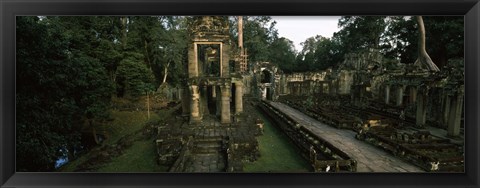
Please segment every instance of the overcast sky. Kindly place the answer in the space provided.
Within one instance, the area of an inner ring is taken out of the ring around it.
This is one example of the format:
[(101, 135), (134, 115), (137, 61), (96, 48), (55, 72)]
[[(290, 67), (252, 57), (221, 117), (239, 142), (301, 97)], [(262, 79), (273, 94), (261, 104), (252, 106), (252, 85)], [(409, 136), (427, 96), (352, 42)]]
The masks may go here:
[(300, 43), (305, 41), (307, 38), (319, 35), (329, 38), (333, 36), (333, 33), (339, 30), (338, 25), (338, 20), (341, 16), (272, 16), (272, 19), (276, 21), (277, 23), (275, 27), (278, 29), (279, 37), (284, 37), (290, 39), (294, 44), (297, 51), (301, 51), (302, 49)]

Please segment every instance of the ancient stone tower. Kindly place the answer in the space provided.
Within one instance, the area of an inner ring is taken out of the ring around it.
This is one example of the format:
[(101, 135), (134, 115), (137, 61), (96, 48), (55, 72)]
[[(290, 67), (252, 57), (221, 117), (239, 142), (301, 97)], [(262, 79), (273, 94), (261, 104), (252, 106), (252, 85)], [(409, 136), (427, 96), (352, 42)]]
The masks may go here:
[[(217, 16), (199, 16), (193, 18), (192, 23), (189, 28), (192, 35), (188, 50), (188, 80), (187, 85), (189, 94), (184, 96), (184, 113), (189, 113), (189, 118), (191, 123), (201, 122), (206, 116), (213, 117), (220, 120), (221, 123), (231, 123), (231, 115), (239, 114), (243, 111), (242, 98), (243, 83), (241, 77), (237, 78), (235, 68), (236, 61), (232, 58), (236, 55), (233, 51), (229, 35), (229, 27), (227, 17)], [(234, 107), (234, 113), (231, 113), (231, 107)]]

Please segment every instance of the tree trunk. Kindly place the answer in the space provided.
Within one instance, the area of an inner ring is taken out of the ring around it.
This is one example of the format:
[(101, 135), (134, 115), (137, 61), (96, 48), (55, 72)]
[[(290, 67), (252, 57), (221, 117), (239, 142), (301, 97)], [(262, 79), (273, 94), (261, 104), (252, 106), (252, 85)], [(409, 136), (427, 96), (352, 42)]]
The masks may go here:
[(238, 18), (238, 45), (241, 50), (241, 53), (243, 53), (243, 18), (244, 17), (240, 16)]
[(440, 70), (439, 69), (433, 62), (426, 51), (426, 42), (425, 29), (423, 20), (422, 16), (416, 16), (417, 20), (419, 32), (418, 51), (418, 57), (415, 63), (415, 64), (423, 69), (427, 69), (429, 71), (437, 72)]
[(126, 49), (127, 39), (127, 17), (121, 17), (122, 29), (122, 47), (124, 51)]
[(166, 82), (168, 72), (168, 68), (170, 64), (170, 62), (168, 63), (167, 64), (164, 69), (164, 75), (163, 79), (162, 84)]
[(149, 67), (150, 70), (152, 70), (151, 62), (150, 59), (148, 51), (148, 43), (145, 39), (144, 42), (145, 55), (147, 59), (147, 63)]
[(149, 120), (150, 118), (150, 109), (149, 94), (147, 90), (147, 116)]

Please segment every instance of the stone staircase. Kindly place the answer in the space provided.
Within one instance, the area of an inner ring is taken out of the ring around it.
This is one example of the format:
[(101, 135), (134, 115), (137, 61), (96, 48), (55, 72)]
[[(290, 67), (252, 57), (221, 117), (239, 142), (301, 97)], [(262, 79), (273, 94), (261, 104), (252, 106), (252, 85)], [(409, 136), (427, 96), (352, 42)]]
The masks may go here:
[(213, 137), (207, 137), (195, 140), (194, 145), (193, 154), (212, 154), (219, 153), (222, 149), (222, 138), (220, 137), (215, 136)]
[(225, 172), (226, 163), (226, 159), (225, 152), (223, 148), (223, 142), (222, 137), (218, 136), (214, 136), (210, 137), (207, 137), (195, 139), (194, 146), (192, 150), (192, 158), (193, 160), (191, 164), (186, 170), (186, 172)]

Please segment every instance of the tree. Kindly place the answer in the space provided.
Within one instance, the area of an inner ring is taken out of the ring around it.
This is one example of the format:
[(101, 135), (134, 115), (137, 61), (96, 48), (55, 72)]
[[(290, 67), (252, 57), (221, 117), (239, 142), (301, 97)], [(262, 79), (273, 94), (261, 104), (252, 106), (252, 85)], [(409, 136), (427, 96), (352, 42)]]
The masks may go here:
[(435, 65), (426, 51), (425, 27), (424, 25), (422, 16), (416, 16), (417, 21), (418, 25), (419, 34), (418, 49), (418, 58), (414, 64), (418, 66), (422, 67), (430, 71), (436, 72), (440, 69)]
[(157, 47), (160, 52), (156, 58), (157, 62), (162, 66), (159, 67), (163, 68), (163, 74), (161, 84), (165, 84), (167, 81), (168, 72), (171, 72), (170, 80), (171, 84), (175, 85), (181, 83), (182, 77), (186, 77), (185, 72), (184, 66), (187, 60), (187, 47), (188, 45), (186, 29), (186, 24), (185, 26), (186, 18), (182, 17), (167, 16), (163, 23), (166, 25), (166, 29), (161, 40), (161, 44)]
[(247, 50), (248, 57), (250, 62), (269, 61), (269, 45), (278, 38), (278, 34), (274, 26), (277, 22), (271, 21), (271, 17), (265, 16), (244, 16), (244, 34), (243, 32), (244, 40), (244, 46)]
[(453, 59), (464, 58), (464, 20), (463, 16), (423, 16), (424, 26), (425, 24), (426, 40), (426, 44), (428, 44), (427, 51), (434, 63), (440, 68), (446, 65), (449, 59)]
[(128, 43), (125, 53), (132, 53), (143, 54), (143, 60), (139, 61), (144, 63), (154, 73), (156, 81), (155, 85), (159, 85), (168, 81), (172, 84), (178, 84), (184, 75), (184, 65), (186, 61), (187, 49), (186, 17), (176, 16), (142, 16), (140, 17), (129, 17), (126, 26), (129, 28), (126, 36)]
[(108, 73), (110, 81), (113, 83), (115, 82), (115, 74), (118, 64), (121, 60), (123, 51), (122, 40), (122, 31), (121, 18), (114, 16), (97, 16), (94, 20), (92, 29), (94, 29), (97, 36), (98, 37), (94, 45), (94, 51), (92, 56), (98, 59), (104, 66)]
[(370, 48), (374, 48), (378, 49), (380, 46), (381, 37), (385, 30), (386, 26), (385, 17), (383, 16), (342, 16), (339, 21), (339, 25), (342, 29), (336, 34), (340, 37), (344, 47), (345, 47), (347, 52), (354, 52), (360, 50), (364, 50)]
[(297, 56), (296, 64), (297, 70), (302, 72), (307, 71), (312, 71), (325, 70), (334, 66), (338, 64), (344, 56), (340, 54), (342, 49), (335, 39), (331, 39), (318, 35), (316, 36), (307, 38), (306, 41), (301, 43), (303, 47), (301, 52)]
[(131, 97), (134, 99), (139, 97), (145, 93), (149, 88), (153, 88), (154, 82), (154, 77), (152, 71), (141, 61), (144, 59), (143, 54), (135, 53), (126, 53), (125, 58), (121, 61), (119, 65), (116, 73), (117, 81), (117, 94), (121, 97)]
[[(464, 34), (463, 21), (463, 17), (459, 16), (423, 16), (425, 31), (425, 50), (437, 67), (441, 68), (446, 65), (449, 59), (458, 58), (463, 58), (464, 47), (463, 32)], [(419, 34), (419, 25), (416, 17), (408, 16), (396, 16), (394, 17), (388, 17), (388, 26), (383, 41), (384, 46), (382, 47), (386, 55), (391, 58), (400, 59), (401, 63), (410, 64), (414, 63), (419, 58), (419, 40), (421, 36)]]
[(269, 48), (270, 53), (269, 51), (270, 58), (269, 56), (269, 61), (279, 66), (280, 69), (287, 73), (291, 73), (295, 67), (294, 62), (295, 64), (295, 55), (296, 57), (294, 46), (292, 41), (283, 37), (282, 37), (273, 41)]
[(80, 131), (84, 117), (101, 119), (108, 116), (108, 109), (112, 86), (108, 80), (107, 74), (103, 66), (97, 59), (87, 55), (90, 51), (86, 49), (91, 44), (89, 39), (81, 41), (77, 35), (82, 35), (88, 31), (80, 30), (76, 34), (68, 29), (60, 17), (17, 17), (17, 86), (16, 101), (17, 111), (16, 142), (17, 171), (49, 171), (53, 170), (56, 159), (64, 154), (60, 152), (61, 148), (70, 148), (80, 144)]
[(314, 68), (316, 70), (325, 70), (339, 63), (339, 61), (335, 61), (335, 56), (336, 58), (338, 51), (337, 46), (331, 39), (322, 37), (317, 43), (315, 53), (314, 53), (316, 60)]
[(388, 25), (383, 38), (382, 39), (382, 50), (385, 55), (390, 58), (400, 60), (400, 62), (406, 64), (410, 64), (414, 63), (416, 59), (418, 54), (417, 49), (418, 45), (418, 31), (416, 21), (412, 18), (414, 17), (396, 16), (388, 17), (387, 22)]

